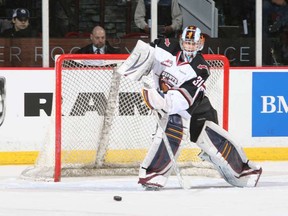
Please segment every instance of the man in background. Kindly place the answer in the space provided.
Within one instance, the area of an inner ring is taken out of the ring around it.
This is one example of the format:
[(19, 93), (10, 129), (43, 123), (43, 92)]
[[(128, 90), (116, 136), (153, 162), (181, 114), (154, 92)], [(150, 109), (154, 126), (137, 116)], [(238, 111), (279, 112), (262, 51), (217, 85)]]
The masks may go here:
[[(158, 0), (158, 37), (177, 37), (179, 32), (181, 33), (183, 22), (183, 18), (181, 10), (179, 6), (178, 0)], [(151, 22), (151, 0), (139, 0), (135, 10), (134, 19), (136, 26), (146, 33), (150, 33), (150, 27), (149, 22)]]
[(75, 53), (80, 54), (115, 54), (120, 53), (120, 49), (118, 49), (114, 47), (112, 47), (106, 39), (106, 34), (105, 29), (100, 26), (95, 26), (97, 27), (94, 27), (90, 35), (90, 40), (91, 38), (92, 43), (80, 49)]
[(29, 22), (30, 14), (29, 10), (22, 8), (18, 8), (14, 10), (12, 17), (12, 22), (13, 26), (10, 28), (3, 31), (0, 36), (3, 37), (8, 38), (12, 38), (31, 37), (36, 37), (37, 35), (38, 34), (34, 31), (32, 29)]

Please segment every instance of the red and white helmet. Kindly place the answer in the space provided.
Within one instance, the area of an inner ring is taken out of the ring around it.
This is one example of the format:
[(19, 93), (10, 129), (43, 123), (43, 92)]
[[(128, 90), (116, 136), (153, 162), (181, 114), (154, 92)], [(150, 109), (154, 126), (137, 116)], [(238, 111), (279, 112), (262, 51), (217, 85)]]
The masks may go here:
[(181, 48), (183, 51), (183, 56), (186, 61), (190, 62), (195, 56), (197, 52), (202, 50), (204, 46), (205, 40), (205, 39), (199, 28), (195, 26), (189, 26), (184, 29), (180, 39), (180, 44)]

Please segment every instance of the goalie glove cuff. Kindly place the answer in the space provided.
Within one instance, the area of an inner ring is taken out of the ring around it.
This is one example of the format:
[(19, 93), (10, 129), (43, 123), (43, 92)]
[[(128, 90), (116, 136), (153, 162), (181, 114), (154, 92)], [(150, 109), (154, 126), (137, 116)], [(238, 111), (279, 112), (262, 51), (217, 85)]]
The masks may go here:
[(166, 111), (165, 106), (166, 102), (165, 101), (164, 94), (162, 94), (155, 89), (153, 88), (149, 89), (143, 88), (142, 91), (142, 96), (145, 104), (152, 110), (162, 110)]

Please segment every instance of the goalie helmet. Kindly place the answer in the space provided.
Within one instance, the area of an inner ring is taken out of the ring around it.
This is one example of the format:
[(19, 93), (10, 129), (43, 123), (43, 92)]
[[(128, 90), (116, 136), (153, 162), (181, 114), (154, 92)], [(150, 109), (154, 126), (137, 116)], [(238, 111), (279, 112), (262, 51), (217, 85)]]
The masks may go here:
[(183, 56), (185, 60), (186, 61), (190, 62), (195, 56), (197, 52), (202, 50), (204, 46), (205, 40), (205, 39), (199, 28), (195, 26), (189, 26), (184, 29), (180, 39), (180, 45), (183, 52)]

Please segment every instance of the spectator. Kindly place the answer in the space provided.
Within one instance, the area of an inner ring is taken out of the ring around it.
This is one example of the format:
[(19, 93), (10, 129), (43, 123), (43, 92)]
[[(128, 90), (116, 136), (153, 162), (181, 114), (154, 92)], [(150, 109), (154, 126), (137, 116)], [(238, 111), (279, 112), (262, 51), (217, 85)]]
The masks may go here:
[(1, 33), (5, 30), (11, 28), (12, 28), (12, 24), (10, 20), (6, 19), (0, 19), (0, 33)]
[(8, 17), (11, 18), (11, 16), (7, 16), (6, 9), (1, 6), (0, 7), (0, 18), (1, 16), (0, 21), (0, 33), (4, 32), (3, 31), (12, 27), (11, 19), (6, 18)]
[(120, 53), (120, 50), (114, 47), (112, 47), (106, 39), (106, 33), (105, 29), (100, 26), (95, 26), (97, 27), (94, 27), (90, 35), (90, 40), (91, 38), (92, 43), (78, 50), (76, 53), (81, 54), (115, 54)]
[(265, 34), (269, 36), (270, 35), (274, 33), (288, 29), (288, 4), (287, 0), (264, 0), (263, 3), (263, 28), (265, 32)]
[(11, 38), (30, 37), (35, 37), (38, 35), (32, 29), (29, 22), (30, 14), (28, 10), (23, 8), (18, 8), (14, 10), (12, 17), (12, 22), (13, 26), (10, 28), (3, 31), (0, 36), (2, 37)]
[[(179, 6), (178, 0), (158, 0), (158, 37), (177, 37), (178, 33), (180, 33), (182, 29), (183, 22), (183, 18), (182, 13)], [(146, 33), (150, 33), (149, 19), (151, 21), (151, 0), (139, 0), (135, 10), (134, 19), (136, 26)]]
[[(276, 65), (281, 64), (287, 64), (287, 45), (288, 21), (288, 4), (287, 0), (263, 0), (263, 39), (265, 42), (264, 47), (265, 47), (264, 51), (268, 53), (267, 55), (267, 59), (265, 59), (265, 64), (269, 65), (272, 64)], [(271, 52), (270, 55), (268, 52)]]

